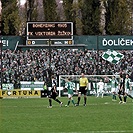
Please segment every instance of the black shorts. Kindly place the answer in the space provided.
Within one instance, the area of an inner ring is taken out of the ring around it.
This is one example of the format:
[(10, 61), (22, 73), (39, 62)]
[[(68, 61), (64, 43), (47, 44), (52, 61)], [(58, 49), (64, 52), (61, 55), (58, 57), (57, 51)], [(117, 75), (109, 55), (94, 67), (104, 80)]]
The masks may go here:
[(82, 87), (79, 88), (79, 93), (86, 95), (87, 93), (86, 86)]
[(57, 93), (53, 92), (52, 93), (52, 94), (48, 96), (49, 98), (56, 99), (56, 97), (59, 95)]
[(122, 90), (118, 90), (118, 94), (121, 95), (125, 94), (124, 93), (124, 91)]

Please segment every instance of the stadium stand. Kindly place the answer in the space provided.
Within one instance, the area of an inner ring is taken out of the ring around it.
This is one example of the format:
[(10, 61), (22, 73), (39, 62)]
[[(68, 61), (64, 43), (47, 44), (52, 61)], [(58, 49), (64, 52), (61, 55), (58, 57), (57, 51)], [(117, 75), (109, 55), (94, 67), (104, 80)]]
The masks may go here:
[[(52, 50), (50, 54), (48, 49), (31, 49), (23, 51), (19, 50), (14, 51), (7, 49), (9, 50), (3, 50), (3, 83), (9, 83), (18, 84), (19, 81), (45, 81), (47, 77), (47, 71), (49, 67), (51, 67), (53, 72), (56, 76), (61, 75), (80, 75), (83, 70), (86, 75), (108, 75), (124, 73), (128, 73), (131, 75), (133, 67), (133, 52), (132, 50), (126, 51), (120, 51), (123, 55), (124, 53), (124, 58), (119, 63), (115, 65), (110, 63), (106, 61), (101, 58), (103, 51), (88, 50), (68, 49), (52, 49)], [(51, 63), (50, 61), (49, 63), (49, 59), (51, 53)]]

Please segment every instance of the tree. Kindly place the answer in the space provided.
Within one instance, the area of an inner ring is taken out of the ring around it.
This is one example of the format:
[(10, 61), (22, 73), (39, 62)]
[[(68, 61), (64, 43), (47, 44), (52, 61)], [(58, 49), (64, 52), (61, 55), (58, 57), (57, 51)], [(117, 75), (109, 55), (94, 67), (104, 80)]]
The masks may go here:
[(37, 1), (39, 0), (35, 0), (35, 3), (37, 15), (37, 21), (44, 21), (45, 16), (44, 15), (44, 11), (43, 0), (41, 0)]
[(20, 26), (20, 21), (19, 17), (18, 13), (19, 15), (17, 4), (17, 0), (2, 0), (2, 34), (5, 35), (17, 35), (19, 34), (19, 30), (18, 30)]
[(133, 0), (110, 0), (112, 1), (107, 1), (106, 8), (106, 33), (110, 35), (127, 35), (131, 34), (132, 21), (131, 18), (131, 6), (130, 8), (131, 4), (129, 3)]
[(82, 33), (82, 25), (83, 27), (82, 22), (81, 6), (83, 1), (84, 0), (71, 0), (67, 1), (69, 0), (64, 0), (63, 3), (64, 11), (65, 13), (66, 21), (70, 21), (73, 22), (74, 32), (73, 30), (74, 35), (77, 34), (77, 35), (81, 35)]
[(72, 12), (72, 8), (73, 0), (63, 0), (63, 6), (66, 19), (66, 21), (72, 21), (73, 19)]
[(99, 24), (100, 20), (100, 14), (101, 16), (100, 9), (100, 0), (84, 0), (84, 2), (81, 9), (82, 15), (83, 30), (83, 34), (86, 35), (96, 35), (101, 34), (100, 29), (100, 22)]
[(75, 28), (75, 34), (80, 35), (82, 35), (82, 26), (83, 28), (82, 19), (81, 9), (82, 5), (82, 0), (74, 0), (73, 2), (72, 9), (72, 13), (73, 21), (75, 25), (74, 24)]
[(59, 21), (57, 16), (56, 7), (57, 7), (56, 2), (55, 0), (43, 0), (44, 9), (45, 21)]
[(38, 16), (37, 11), (37, 5), (35, 5), (35, 0), (28, 0), (27, 3), (27, 17), (28, 21), (37, 21), (37, 14)]

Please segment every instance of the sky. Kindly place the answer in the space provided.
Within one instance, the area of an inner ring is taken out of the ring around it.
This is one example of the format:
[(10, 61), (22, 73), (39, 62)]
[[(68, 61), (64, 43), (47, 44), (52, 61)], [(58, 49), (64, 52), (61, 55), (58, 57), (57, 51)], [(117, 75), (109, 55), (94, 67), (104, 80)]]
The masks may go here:
[(26, 0), (20, 0), (20, 5), (24, 5), (26, 2)]

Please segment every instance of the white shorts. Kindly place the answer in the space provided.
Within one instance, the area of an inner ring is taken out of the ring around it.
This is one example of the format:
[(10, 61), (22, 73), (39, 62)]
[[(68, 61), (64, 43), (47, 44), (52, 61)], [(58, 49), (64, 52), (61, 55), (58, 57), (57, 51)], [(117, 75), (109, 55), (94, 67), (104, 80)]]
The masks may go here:
[(68, 94), (68, 98), (72, 98), (73, 96), (73, 94)]
[(99, 89), (98, 88), (97, 93), (104, 93), (104, 90), (103, 89)]
[(116, 88), (111, 88), (111, 92), (116, 92), (117, 91)]

